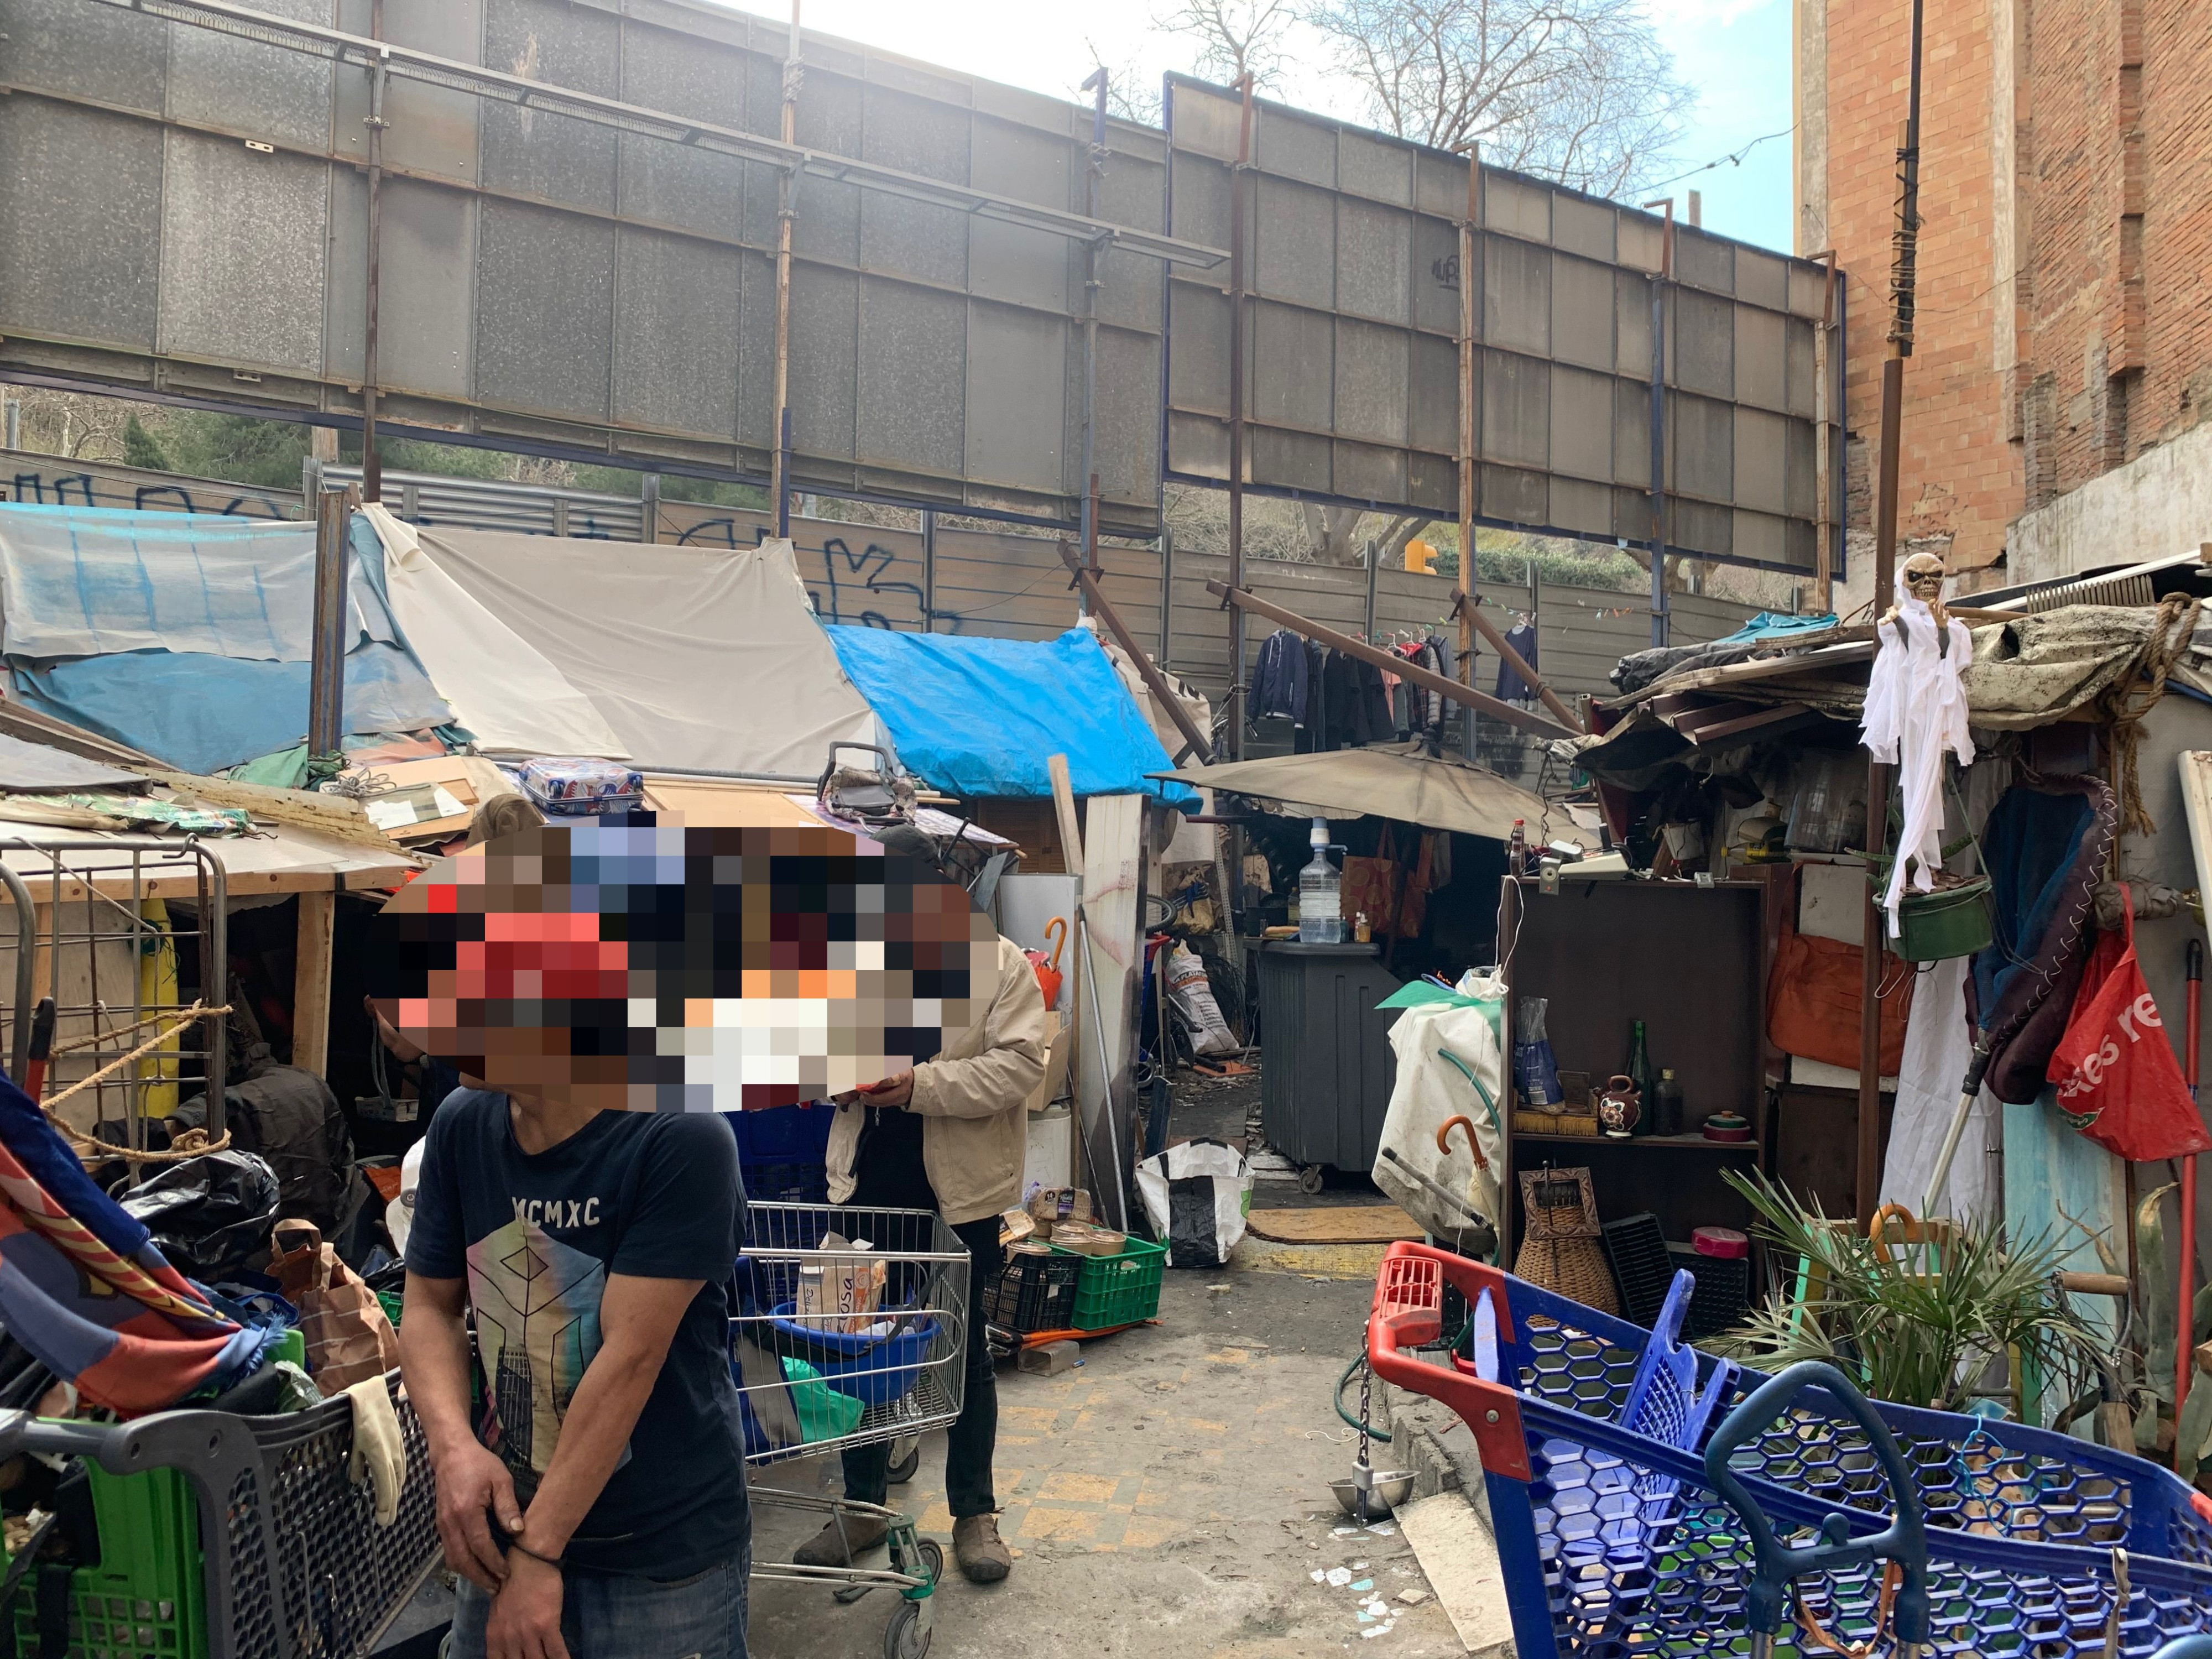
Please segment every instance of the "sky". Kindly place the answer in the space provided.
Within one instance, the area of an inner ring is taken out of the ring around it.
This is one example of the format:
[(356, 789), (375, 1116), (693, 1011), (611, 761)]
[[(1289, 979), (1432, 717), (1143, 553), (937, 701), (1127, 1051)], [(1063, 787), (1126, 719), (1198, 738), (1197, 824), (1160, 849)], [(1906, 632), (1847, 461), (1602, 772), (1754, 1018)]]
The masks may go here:
[[(1707, 229), (1788, 252), (1790, 240), (1790, 80), (1789, 0), (1645, 0), (1661, 38), (1698, 98), (1671, 171), (1687, 173), (1736, 153), (1768, 134), (1741, 162), (1704, 170), (1673, 186), (1682, 212), (1681, 192), (1698, 188)], [(1180, 43), (1152, 28), (1152, 16), (1175, 9), (1170, 0), (804, 0), (805, 27), (1072, 100), (1094, 63), (1154, 81), (1163, 68), (1182, 67)], [(1286, 101), (1330, 114), (1358, 119), (1358, 105), (1329, 76), (1325, 61), (1301, 57), (1286, 85)], [(773, 6), (750, 5), (741, 9), (784, 15)]]

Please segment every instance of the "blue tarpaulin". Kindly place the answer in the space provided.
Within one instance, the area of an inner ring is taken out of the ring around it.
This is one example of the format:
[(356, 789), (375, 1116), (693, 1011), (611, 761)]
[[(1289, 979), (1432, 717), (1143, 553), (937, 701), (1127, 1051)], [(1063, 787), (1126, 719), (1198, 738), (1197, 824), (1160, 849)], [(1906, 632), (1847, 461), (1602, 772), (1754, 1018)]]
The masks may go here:
[(1778, 639), (1825, 631), (1834, 627), (1838, 620), (1833, 612), (1808, 615), (1761, 611), (1733, 634), (1712, 642), (1717, 644), (1747, 643), (1765, 639)]
[(1046, 642), (922, 634), (829, 624), (825, 627), (845, 672), (889, 730), (901, 763), (933, 787), (961, 796), (1050, 797), (1048, 757), (1064, 753), (1076, 795), (1148, 793), (1194, 811), (1199, 797), (1183, 785), (1148, 781), (1146, 773), (1168, 771), (1173, 763), (1094, 636), (1077, 628)]
[[(162, 512), (15, 505), (0, 507), (0, 607), (4, 607), (4, 653), (15, 695), (26, 703), (194, 772), (216, 771), (301, 742), (307, 731), (313, 609), (314, 526)], [(384, 594), (381, 545), (355, 521), (343, 726), (349, 733), (426, 731), (453, 718), (403, 638)]]
[[(123, 743), (185, 770), (206, 775), (302, 743), (308, 726), (310, 663), (248, 660), (208, 654), (150, 651), (64, 660), (43, 668), (16, 667), (13, 695), (27, 706)], [(370, 644), (357, 647), (346, 659), (343, 725), (352, 733), (426, 730), (422, 708), (409, 694), (420, 672), (398, 647)]]

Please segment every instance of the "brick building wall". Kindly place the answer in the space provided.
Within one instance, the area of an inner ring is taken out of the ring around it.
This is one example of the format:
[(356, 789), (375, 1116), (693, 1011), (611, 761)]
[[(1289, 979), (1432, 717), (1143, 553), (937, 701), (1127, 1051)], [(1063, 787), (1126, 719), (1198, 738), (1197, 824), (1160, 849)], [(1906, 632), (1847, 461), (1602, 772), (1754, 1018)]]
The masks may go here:
[[(1900, 536), (1944, 549), (1954, 571), (1978, 572), (1999, 558), (2013, 520), (2192, 427), (2212, 393), (2212, 0), (1929, 0), (1925, 7), (1918, 313), (1905, 384), (1899, 504)], [(1908, 0), (1797, 0), (1795, 17), (1800, 114), (1820, 130), (1798, 146), (1799, 251), (1832, 246), (1854, 282), (1846, 388), (1849, 527), (1869, 532), (1894, 210), (1894, 150), (1906, 103)]]

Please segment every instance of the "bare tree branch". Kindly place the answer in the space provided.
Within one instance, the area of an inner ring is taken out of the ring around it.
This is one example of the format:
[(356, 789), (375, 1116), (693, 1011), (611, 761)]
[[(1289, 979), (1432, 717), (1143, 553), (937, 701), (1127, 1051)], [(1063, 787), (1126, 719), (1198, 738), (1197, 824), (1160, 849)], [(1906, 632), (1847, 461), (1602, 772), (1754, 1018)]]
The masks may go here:
[(1300, 17), (1298, 0), (1183, 0), (1178, 9), (1155, 16), (1154, 27), (1166, 33), (1190, 37), (1198, 44), (1193, 72), (1223, 84), (1233, 83), (1249, 72), (1259, 89), (1279, 88), (1291, 61), (1286, 50), (1287, 36)]
[(1679, 138), (1692, 99), (1638, 0), (1311, 0), (1304, 20), (1334, 45), (1339, 70), (1364, 92), (1370, 118), (1399, 136), (1443, 149), (1480, 142), (1493, 161), (1601, 194), (1623, 194), (1664, 165), (1666, 149)]

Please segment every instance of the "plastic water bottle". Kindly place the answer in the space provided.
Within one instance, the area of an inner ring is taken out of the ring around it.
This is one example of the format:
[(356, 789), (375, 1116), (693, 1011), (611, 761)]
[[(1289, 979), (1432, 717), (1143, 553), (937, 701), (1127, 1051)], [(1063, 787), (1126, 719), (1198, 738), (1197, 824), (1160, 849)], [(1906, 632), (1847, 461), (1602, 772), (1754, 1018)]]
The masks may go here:
[(1313, 852), (1312, 860), (1298, 872), (1300, 944), (1341, 944), (1346, 937), (1341, 907), (1340, 872), (1328, 859), (1329, 831), (1326, 819), (1314, 817), (1310, 839)]

